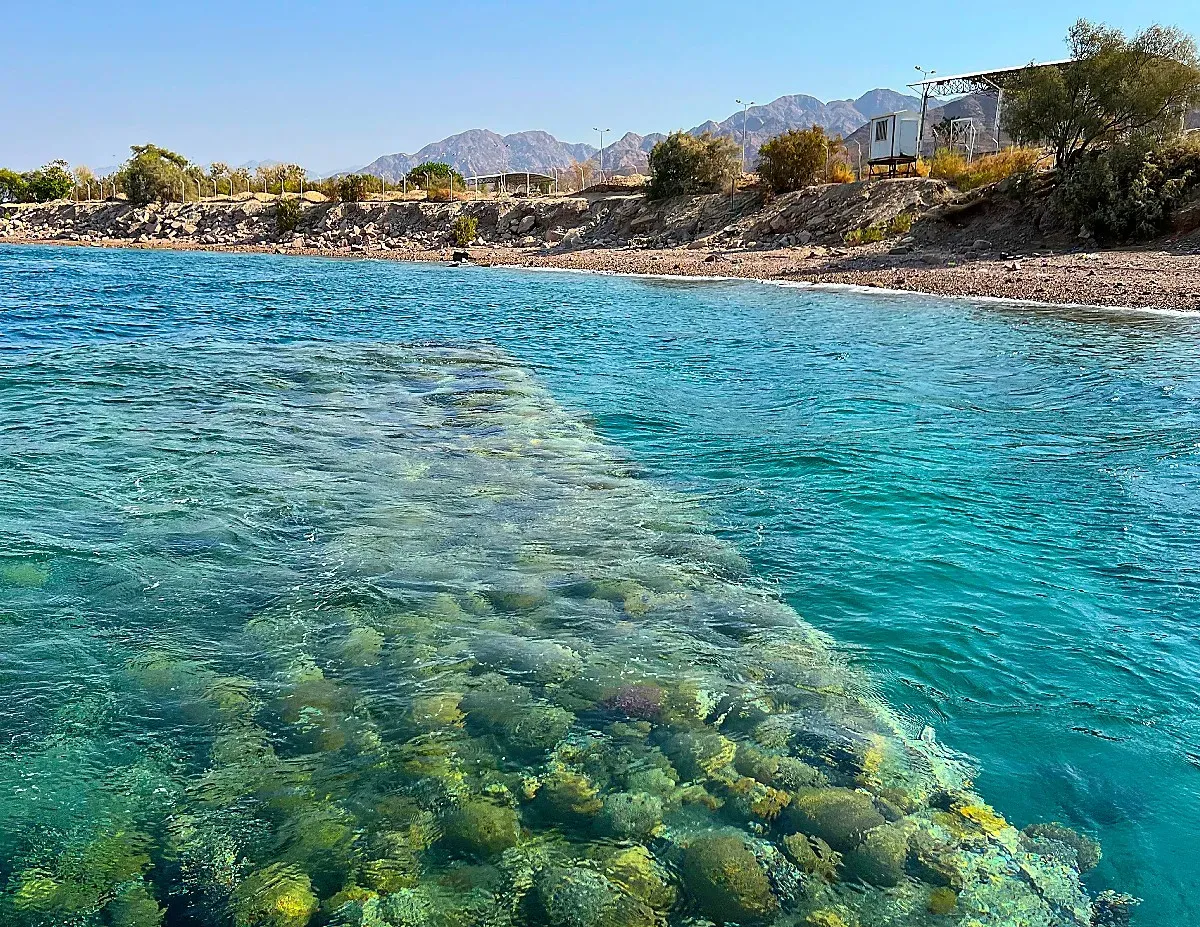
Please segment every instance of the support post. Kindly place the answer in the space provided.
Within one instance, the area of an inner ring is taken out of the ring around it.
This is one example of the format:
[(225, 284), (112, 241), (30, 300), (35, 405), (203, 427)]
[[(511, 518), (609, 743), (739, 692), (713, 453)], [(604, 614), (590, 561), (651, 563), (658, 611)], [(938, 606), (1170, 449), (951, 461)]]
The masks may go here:
[(922, 83), (922, 104), (919, 124), (917, 144), (917, 157), (921, 158), (925, 132), (925, 125), (929, 93), (928, 84)]
[(996, 142), (996, 150), (1000, 152), (1001, 148), (1000, 132), (1001, 126), (1001, 120), (1004, 92), (1003, 87), (997, 86), (997, 96), (996, 109), (994, 123), (994, 135)]

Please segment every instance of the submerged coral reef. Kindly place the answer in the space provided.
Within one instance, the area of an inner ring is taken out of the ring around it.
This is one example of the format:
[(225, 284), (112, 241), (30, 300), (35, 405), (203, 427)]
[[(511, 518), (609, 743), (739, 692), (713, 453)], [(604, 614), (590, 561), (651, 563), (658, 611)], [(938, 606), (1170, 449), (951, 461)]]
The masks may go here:
[[(27, 769), (69, 758), (107, 770), (84, 795), (50, 796), (4, 824), (16, 843), (1, 867), (0, 922), (25, 927), (152, 927), (163, 924), (251, 927), (506, 927), (640, 927), (732, 924), (789, 927), (1087, 926), (1094, 912), (1079, 876), (1100, 857), (1095, 842), (1058, 824), (1017, 830), (973, 791), (963, 767), (934, 744), (912, 736), (822, 635), (753, 579), (735, 549), (713, 538), (693, 506), (638, 479), (528, 374), (494, 352), (427, 349), (406, 353), (389, 367), (384, 405), (368, 409), (395, 445), (359, 477), (374, 486), (349, 526), (319, 540), (321, 585), (251, 606), (218, 654), (127, 641), (106, 721), (59, 720), (19, 758)], [(188, 737), (116, 755), (106, 746), (105, 725), (122, 715), (170, 718)], [(355, 445), (332, 432), (329, 440), (350, 456)], [(1120, 910), (1120, 898), (1105, 900), (1101, 916)]]

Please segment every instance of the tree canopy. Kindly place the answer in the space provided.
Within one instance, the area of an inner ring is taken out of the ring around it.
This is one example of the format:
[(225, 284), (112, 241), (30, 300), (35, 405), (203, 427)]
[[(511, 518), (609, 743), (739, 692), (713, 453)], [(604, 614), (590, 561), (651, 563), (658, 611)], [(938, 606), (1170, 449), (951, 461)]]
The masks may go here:
[(188, 162), (187, 158), (177, 153), (152, 144), (131, 146), (132, 156), (121, 174), (121, 185), (130, 202), (142, 204), (157, 200), (166, 201), (180, 193)]
[(1068, 32), (1071, 62), (1057, 67), (1029, 66), (1005, 94), (1005, 126), (1013, 137), (1022, 141), (1047, 144), (1054, 148), (1060, 166), (1067, 167), (1088, 149), (1142, 134), (1160, 137), (1177, 133), (1185, 114), (1200, 101), (1200, 64), (1194, 39), (1176, 29), (1153, 25), (1129, 39), (1119, 30), (1079, 19)]
[(461, 188), (465, 188), (465, 180), (462, 174), (452, 168), (447, 162), (424, 162), (411, 169), (407, 175), (408, 182), (419, 186), (423, 188), (448, 186), (451, 179)]
[(0, 168), (0, 202), (22, 202), (26, 197), (26, 182), (23, 174), (8, 169)]
[(20, 173), (6, 169), (0, 169), (0, 202), (44, 202), (69, 196), (75, 184), (75, 179), (67, 168), (67, 161), (55, 161), (36, 170)]

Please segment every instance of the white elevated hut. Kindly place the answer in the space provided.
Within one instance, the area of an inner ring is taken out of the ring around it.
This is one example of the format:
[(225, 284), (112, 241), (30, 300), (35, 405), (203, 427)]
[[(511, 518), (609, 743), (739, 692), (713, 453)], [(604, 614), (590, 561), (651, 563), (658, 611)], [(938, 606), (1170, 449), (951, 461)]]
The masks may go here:
[(870, 122), (870, 145), (868, 163), (872, 173), (877, 168), (887, 168), (889, 174), (896, 174), (898, 166), (915, 164), (920, 151), (918, 146), (920, 114), (915, 111), (905, 110), (875, 117)]

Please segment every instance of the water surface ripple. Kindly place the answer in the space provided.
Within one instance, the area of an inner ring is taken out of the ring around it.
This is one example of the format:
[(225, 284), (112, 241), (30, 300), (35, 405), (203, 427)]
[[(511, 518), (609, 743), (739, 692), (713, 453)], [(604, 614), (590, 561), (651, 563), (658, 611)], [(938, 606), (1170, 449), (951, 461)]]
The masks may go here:
[[(862, 668), (911, 733), (926, 727), (978, 769), (974, 788), (1016, 826), (1056, 820), (1099, 838), (1105, 854), (1086, 884), (1142, 896), (1135, 924), (1173, 925), (1200, 921), (1200, 865), (1191, 849), (1200, 826), (1200, 534), (1200, 320), (1179, 315), (983, 304), (722, 282), (678, 281), (274, 257), (7, 247), (0, 253), (0, 624), (6, 630), (0, 654), (0, 848), (15, 855), (14, 826), (66, 833), (92, 819), (121, 819), (120, 796), (151, 804), (211, 734), (204, 712), (135, 687), (187, 688), (146, 654), (186, 652), (197, 665), (274, 666), (271, 646), (245, 637), (261, 616), (344, 610), (311, 634), (352, 634), (354, 604), (420, 597), (465, 574), (482, 583), (497, 549), (551, 556), (518, 507), (499, 519), (503, 482), (461, 483), (453, 522), (437, 510), (478, 454), (505, 453), (519, 415), (490, 404), (513, 383), (493, 363), (551, 397), (531, 400), (559, 443), (580, 418), (604, 440), (605, 474), (622, 467), (643, 482), (655, 505), (624, 496), (613, 516), (636, 546), (657, 517), (710, 527), (746, 560), (752, 581), (772, 589)], [(530, 450), (530, 472), (513, 485), (558, 499), (572, 479), (609, 480), (580, 463), (553, 470)], [(612, 556), (584, 509), (555, 525), (578, 543), (561, 557)], [(389, 488), (426, 478), (431, 459), (444, 468), (441, 496), (404, 495)], [(361, 692), (408, 706), (414, 692), (350, 672)], [(404, 656), (440, 666), (450, 655), (417, 649)], [(123, 733), (107, 742), (76, 736), (99, 728)], [(497, 419), (462, 416), (475, 403)]]

